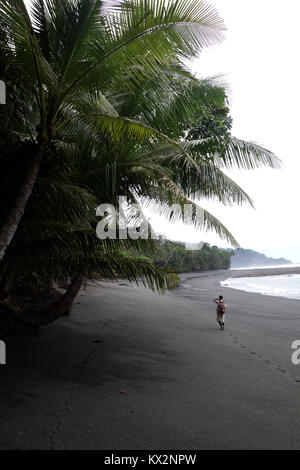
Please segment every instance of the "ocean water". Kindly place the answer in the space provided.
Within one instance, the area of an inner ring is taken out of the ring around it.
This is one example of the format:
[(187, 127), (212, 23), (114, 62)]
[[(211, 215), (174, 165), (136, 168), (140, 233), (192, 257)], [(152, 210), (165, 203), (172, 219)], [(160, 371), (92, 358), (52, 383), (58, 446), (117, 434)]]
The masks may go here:
[(245, 291), (248, 292), (259, 293), (265, 295), (278, 296), (293, 299), (300, 299), (300, 274), (290, 274), (286, 275), (270, 276), (236, 278), (229, 278), (221, 282), (221, 286)]

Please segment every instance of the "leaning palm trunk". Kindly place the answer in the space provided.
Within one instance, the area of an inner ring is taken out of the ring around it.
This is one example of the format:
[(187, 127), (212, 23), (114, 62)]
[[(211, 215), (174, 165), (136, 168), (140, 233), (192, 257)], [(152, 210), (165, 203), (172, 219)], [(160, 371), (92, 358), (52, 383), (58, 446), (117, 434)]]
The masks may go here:
[(56, 320), (59, 316), (69, 314), (72, 304), (80, 289), (82, 285), (83, 281), (83, 277), (79, 272), (74, 278), (69, 287), (65, 293), (53, 306), (51, 310), (51, 314), (56, 318), (50, 319), (50, 321)]
[(8, 295), (9, 291), (9, 274), (8, 267), (6, 266), (3, 272), (2, 278), (0, 284), (0, 301), (5, 300), (5, 299)]
[(0, 302), (0, 330), (1, 334), (17, 334), (28, 335), (37, 334), (39, 327), (55, 321), (61, 316), (70, 312), (72, 304), (82, 285), (83, 277), (79, 272), (74, 278), (66, 292), (57, 300), (51, 301), (46, 307), (38, 307), (35, 309), (33, 305), (20, 308), (16, 308), (8, 302)]
[(19, 193), (14, 202), (14, 204), (9, 213), (0, 231), (0, 262), (4, 257), (6, 250), (15, 234), (25, 210), (28, 201), (31, 195), (38, 176), (42, 160), (46, 150), (46, 143), (42, 143), (38, 145), (37, 150), (25, 174)]
[(83, 280), (82, 274), (78, 273), (74, 278), (66, 292), (57, 300), (53, 302), (49, 303), (47, 307), (33, 311), (32, 310), (27, 314), (23, 310), (22, 315), (22, 321), (33, 326), (37, 327), (45, 325), (56, 320), (61, 316), (70, 312), (72, 304), (81, 287)]

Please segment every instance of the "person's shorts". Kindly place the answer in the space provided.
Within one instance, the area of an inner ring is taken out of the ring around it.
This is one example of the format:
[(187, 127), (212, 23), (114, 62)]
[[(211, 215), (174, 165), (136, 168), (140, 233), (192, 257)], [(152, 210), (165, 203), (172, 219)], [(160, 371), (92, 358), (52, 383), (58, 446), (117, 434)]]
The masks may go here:
[(217, 313), (217, 321), (224, 322), (225, 320), (225, 314), (223, 313)]

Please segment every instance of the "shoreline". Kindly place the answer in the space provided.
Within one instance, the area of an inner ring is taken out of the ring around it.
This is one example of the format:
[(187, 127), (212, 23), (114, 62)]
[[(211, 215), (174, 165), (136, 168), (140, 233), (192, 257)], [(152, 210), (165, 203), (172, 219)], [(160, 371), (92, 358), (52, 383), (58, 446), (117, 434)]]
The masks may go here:
[[(290, 266), (292, 267), (279, 268), (281, 267), (275, 268), (273, 267), (267, 268), (251, 269), (251, 268), (243, 270), (243, 272), (239, 272), (232, 276), (230, 276), (235, 278), (242, 277), (253, 277), (274, 276), (278, 276), (292, 274), (300, 274), (300, 267), (294, 267)], [(232, 269), (228, 270), (231, 272), (236, 272), (236, 270)]]
[[(248, 290), (243, 288), (233, 287), (229, 285), (221, 284), (224, 282), (231, 279), (245, 279), (253, 277), (257, 278), (260, 277), (266, 277), (270, 278), (279, 276), (300, 275), (300, 267), (291, 267), (289, 268), (271, 268), (247, 269), (243, 270), (243, 274), (237, 273), (235, 269), (223, 270), (209, 271), (185, 273), (180, 273), (180, 283), (179, 287), (185, 288), (186, 281), (199, 278), (212, 277), (219, 276), (219, 290), (225, 289), (224, 295), (226, 296), (226, 291), (239, 291), (245, 294), (272, 297), (280, 299), (299, 301), (300, 299), (292, 296), (284, 295), (280, 295), (280, 293), (267, 293), (265, 292)], [(191, 289), (198, 290), (199, 288), (191, 286)]]
[[(234, 292), (238, 292), (255, 296), (271, 297), (275, 299), (279, 299), (289, 301), (299, 302), (300, 299), (284, 296), (272, 294), (268, 294), (257, 291), (252, 292), (247, 290), (235, 288), (226, 285), (222, 285), (221, 283), (231, 278), (235, 279), (257, 277), (276, 277), (276, 276), (300, 274), (300, 268), (282, 268), (279, 273), (277, 268), (269, 268), (265, 269), (245, 270), (241, 276), (240, 274), (234, 275), (230, 275), (236, 272), (236, 270), (229, 269), (225, 270), (207, 271), (195, 273), (186, 273), (180, 274), (180, 281), (179, 288), (181, 287), (185, 288), (185, 282), (195, 279), (214, 278), (218, 277), (218, 283), (216, 286), (216, 291), (222, 291), (225, 297)], [(191, 285), (192, 289), (198, 290), (199, 288)], [(260, 275), (257, 273), (260, 272)]]
[(256, 268), (243, 268), (242, 270), (231, 268), (226, 270), (222, 269), (218, 270), (202, 271), (193, 271), (189, 272), (179, 273), (179, 276), (183, 277), (192, 275), (192, 276), (196, 275), (203, 276), (209, 276), (210, 274), (221, 273), (236, 273), (230, 277), (250, 277), (273, 276), (289, 274), (300, 274), (300, 266), (292, 266), (290, 267), (286, 267), (282, 268), (278, 267)]

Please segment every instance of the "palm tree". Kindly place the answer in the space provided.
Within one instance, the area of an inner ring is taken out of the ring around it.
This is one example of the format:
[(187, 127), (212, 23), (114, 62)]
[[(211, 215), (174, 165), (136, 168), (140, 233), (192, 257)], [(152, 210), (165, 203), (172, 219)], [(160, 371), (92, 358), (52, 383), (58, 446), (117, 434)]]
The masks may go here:
[[(34, 1), (31, 21), (22, 2), (7, 0), (0, 8), (0, 20), (4, 26), (0, 38), (1, 61), (11, 98), (4, 112), (7, 125), (0, 135), (0, 144), (4, 150), (2, 160), (3, 176), (14, 175), (3, 179), (1, 187), (6, 197), (2, 199), (3, 228), (2, 241), (3, 253), (18, 229), (2, 263), (3, 280), (12, 277), (13, 285), (26, 284), (26, 277), (35, 276), (46, 288), (49, 280), (70, 275), (72, 283), (64, 296), (47, 305), (32, 311), (31, 304), (22, 319), (37, 325), (53, 320), (69, 307), (77, 292), (84, 276), (100, 275), (113, 278), (118, 274), (160, 290), (176, 285), (177, 279), (165, 272), (154, 268), (144, 256), (131, 256), (127, 250), (135, 247), (140, 253), (150, 241), (117, 240), (100, 242), (95, 235), (95, 207), (102, 202), (116, 203), (118, 195), (126, 195), (129, 201), (152, 205), (172, 219), (179, 216), (167, 208), (174, 202), (182, 205), (189, 202), (196, 210), (198, 198), (215, 197), (225, 204), (252, 202), (248, 195), (222, 171), (222, 167), (236, 165), (246, 168), (267, 164), (274, 167), (279, 163), (272, 153), (254, 144), (241, 141), (230, 136), (205, 138), (187, 142), (182, 137), (182, 122), (193, 117), (196, 103), (223, 104), (226, 97), (222, 88), (216, 87), (212, 80), (199, 81), (180, 65), (179, 57), (190, 57), (198, 49), (220, 38), (221, 23), (210, 8), (205, 9), (202, 2), (178, 2), (174, 5), (154, 2), (121, 3), (114, 11), (104, 12), (100, 1)], [(204, 210), (204, 219), (198, 220), (193, 210), (193, 222), (202, 228), (212, 229), (235, 245), (236, 241), (221, 222)], [(17, 186), (22, 189), (17, 197), (12, 189)], [(20, 71), (25, 78), (20, 81)]]
[[(145, 201), (149, 204), (158, 204), (162, 213), (173, 203), (197, 205), (192, 200), (200, 197), (218, 197), (222, 203), (252, 203), (250, 199), (238, 185), (225, 175), (214, 160), (229, 160), (222, 149), (221, 157), (216, 156), (217, 143), (211, 147), (213, 152), (196, 150), (204, 141), (188, 143), (182, 141), (175, 151), (173, 146), (162, 145), (160, 140), (142, 145), (126, 139), (116, 144), (109, 135), (97, 132), (86, 113), (79, 121), (71, 121), (65, 126), (63, 134), (53, 142), (52, 150), (48, 150), (23, 220), (5, 259), (6, 266), (10, 266), (10, 276), (14, 284), (27, 284), (26, 276), (32, 280), (32, 273), (45, 288), (49, 279), (70, 276), (73, 280), (69, 292), (42, 315), (42, 311), (34, 315), (34, 322), (55, 318), (72, 300), (84, 276), (90, 277), (94, 274), (114, 278), (116, 273), (135, 281), (140, 277), (152, 288), (162, 289), (176, 285), (176, 280), (167, 273), (156, 270), (144, 257), (128, 255), (125, 250), (133, 248), (140, 252), (148, 248), (149, 240), (109, 240), (101, 243), (95, 236), (96, 222), (95, 207), (102, 202), (117, 204), (118, 195), (126, 195), (129, 202)], [(150, 86), (148, 77), (137, 86), (134, 92), (113, 98), (114, 106), (121, 113), (125, 109), (132, 123), (139, 116), (145, 125), (164, 129), (177, 138), (181, 130), (179, 124), (179, 112), (182, 120), (192, 114), (194, 101), (217, 102), (222, 103), (225, 99), (224, 91), (208, 83), (200, 82), (186, 72), (177, 70), (159, 93), (161, 99), (159, 111), (154, 113), (150, 105), (156, 90), (155, 83)], [(251, 144), (236, 141), (226, 134), (226, 151), (240, 164), (260, 165), (266, 163), (274, 165), (278, 162), (272, 154)], [(222, 223), (205, 211), (203, 220), (194, 219), (194, 223), (203, 228), (214, 229), (233, 244), (238, 244)], [(98, 104), (93, 96), (87, 95), (82, 105), (91, 109)], [(15, 184), (7, 176), (1, 185), (6, 195)], [(189, 145), (193, 149), (188, 157), (179, 149)], [(165, 212), (173, 220), (177, 215)], [(180, 73), (186, 79), (177, 81)], [(33, 321), (32, 315), (27, 315), (27, 321)]]
[[(114, 279), (119, 275), (137, 283), (141, 281), (144, 285), (162, 292), (167, 288), (175, 287), (179, 279), (165, 270), (156, 269), (144, 255), (132, 255), (129, 250), (141, 253), (146, 249), (153, 248), (153, 242), (146, 240), (98, 240), (95, 232), (97, 221), (95, 209), (99, 201), (98, 197), (103, 196), (103, 181), (95, 177), (88, 182), (90, 167), (88, 163), (90, 155), (87, 154), (87, 162), (83, 163), (80, 149), (62, 157), (61, 150), (56, 148), (46, 155), (30, 200), (16, 235), (7, 252), (1, 267), (1, 279), (0, 298), (6, 298), (6, 308), (9, 304), (14, 309), (8, 312), (10, 317), (14, 317), (18, 325), (40, 325), (53, 320), (69, 309), (72, 302), (82, 284), (83, 278), (91, 278), (97, 276)], [(49, 295), (49, 280), (71, 277), (72, 282), (65, 295), (59, 298)], [(14, 174), (7, 171), (8, 183), (4, 190), (8, 193), (14, 183)], [(27, 309), (24, 301), (24, 293), (30, 299)], [(14, 314), (14, 310), (18, 309), (22, 303), (22, 314)]]
[[(96, 93), (98, 100), (97, 112), (89, 116), (99, 128), (104, 129), (116, 138), (125, 135), (151, 137), (159, 135), (158, 131), (144, 126), (139, 122), (132, 123), (116, 113), (109, 101), (109, 92), (112, 81), (124, 84), (129, 91), (145, 76), (155, 76), (158, 69), (194, 56), (203, 48), (221, 40), (224, 26), (216, 11), (201, 0), (179, 0), (174, 2), (151, 0), (138, 0), (120, 2), (107, 9), (101, 0), (34, 0), (30, 15), (23, 0), (3, 0), (0, 5), (1, 45), (1, 56), (5, 58), (2, 77), (7, 83), (8, 101), (15, 114), (23, 122), (17, 124), (17, 130), (31, 127), (30, 131), (35, 144), (12, 207), (7, 212), (0, 235), (0, 256), (1, 260), (17, 229), (36, 181), (42, 161), (51, 142), (67, 122), (81, 118), (84, 114), (80, 113), (74, 105), (89, 92)], [(28, 117), (34, 108), (38, 108), (38, 117), (35, 123), (29, 123)], [(67, 109), (69, 113), (67, 120), (62, 116)], [(14, 119), (10, 117), (9, 122), (13, 123)]]

